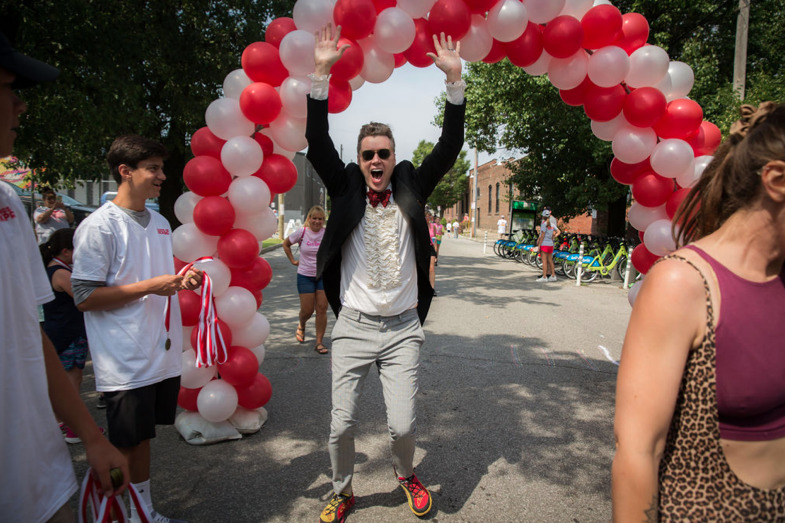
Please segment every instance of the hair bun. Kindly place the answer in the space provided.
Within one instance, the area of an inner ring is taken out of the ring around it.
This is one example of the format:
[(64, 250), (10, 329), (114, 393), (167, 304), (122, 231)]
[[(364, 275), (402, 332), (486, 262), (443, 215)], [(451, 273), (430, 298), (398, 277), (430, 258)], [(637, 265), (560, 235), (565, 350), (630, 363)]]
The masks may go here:
[(749, 131), (760, 123), (764, 121), (769, 114), (777, 107), (777, 104), (771, 101), (761, 102), (758, 107), (748, 104), (744, 104), (739, 108), (741, 118), (732, 124), (730, 128), (730, 135), (738, 134), (745, 138)]

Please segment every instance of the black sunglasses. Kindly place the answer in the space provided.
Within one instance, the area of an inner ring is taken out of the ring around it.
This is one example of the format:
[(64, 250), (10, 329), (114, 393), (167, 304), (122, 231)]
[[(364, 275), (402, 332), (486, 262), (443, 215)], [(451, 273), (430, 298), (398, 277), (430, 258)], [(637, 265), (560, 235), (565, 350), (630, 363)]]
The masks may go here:
[(372, 161), (374, 157), (377, 153), (381, 160), (385, 160), (389, 158), (391, 154), (390, 149), (381, 149), (377, 150), (366, 150), (361, 152), (361, 156), (364, 161)]

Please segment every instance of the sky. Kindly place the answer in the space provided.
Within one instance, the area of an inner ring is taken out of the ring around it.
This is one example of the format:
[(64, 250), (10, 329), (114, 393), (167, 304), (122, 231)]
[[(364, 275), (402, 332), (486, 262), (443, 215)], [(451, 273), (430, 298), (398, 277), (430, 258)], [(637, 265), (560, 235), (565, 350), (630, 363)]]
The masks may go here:
[[(432, 124), (437, 112), (436, 100), (445, 90), (444, 73), (434, 66), (418, 68), (408, 64), (396, 69), (388, 80), (380, 84), (365, 83), (354, 92), (351, 104), (344, 112), (329, 115), (330, 135), (338, 151), (343, 144), (343, 162), (356, 161), (356, 148), (358, 131), (362, 125), (371, 121), (377, 121), (391, 126), (396, 144), (396, 157), (398, 161), (411, 159), (414, 151), (422, 139), (435, 143), (440, 135), (440, 128)], [(479, 165), (491, 160), (512, 156), (505, 151), (500, 151), (500, 156), (479, 152)], [(465, 143), (464, 148), (467, 152), (466, 158), (474, 165), (474, 153)]]

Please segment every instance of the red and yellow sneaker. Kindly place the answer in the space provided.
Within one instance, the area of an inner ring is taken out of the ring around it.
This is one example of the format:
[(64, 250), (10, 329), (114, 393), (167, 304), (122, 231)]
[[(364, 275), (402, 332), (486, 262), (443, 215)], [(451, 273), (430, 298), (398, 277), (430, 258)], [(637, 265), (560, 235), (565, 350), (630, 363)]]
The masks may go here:
[(421, 483), (414, 474), (408, 478), (398, 477), (398, 480), (408, 499), (408, 503), (412, 511), (416, 516), (421, 517), (425, 515), (431, 510), (432, 500), (430, 493)]
[(333, 496), (320, 515), (320, 523), (342, 523), (346, 521), (346, 517), (353, 507), (355, 503), (355, 499), (354, 495), (333, 494)]

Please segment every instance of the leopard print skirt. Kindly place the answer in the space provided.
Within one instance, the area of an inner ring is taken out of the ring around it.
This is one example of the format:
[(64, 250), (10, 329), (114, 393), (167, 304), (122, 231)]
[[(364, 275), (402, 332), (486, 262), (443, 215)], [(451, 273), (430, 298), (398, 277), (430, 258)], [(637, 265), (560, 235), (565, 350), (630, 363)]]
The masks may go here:
[(706, 292), (707, 312), (707, 329), (701, 345), (690, 352), (680, 387), (674, 415), (670, 426), (663, 458), (659, 468), (659, 512), (661, 521), (698, 522), (785, 522), (785, 488), (769, 490), (756, 488), (741, 481), (729, 467), (720, 444), (719, 421), (716, 394), (716, 361), (715, 328), (709, 286), (701, 271), (691, 262), (679, 256), (668, 256), (669, 259), (677, 259), (687, 262), (701, 274)]

